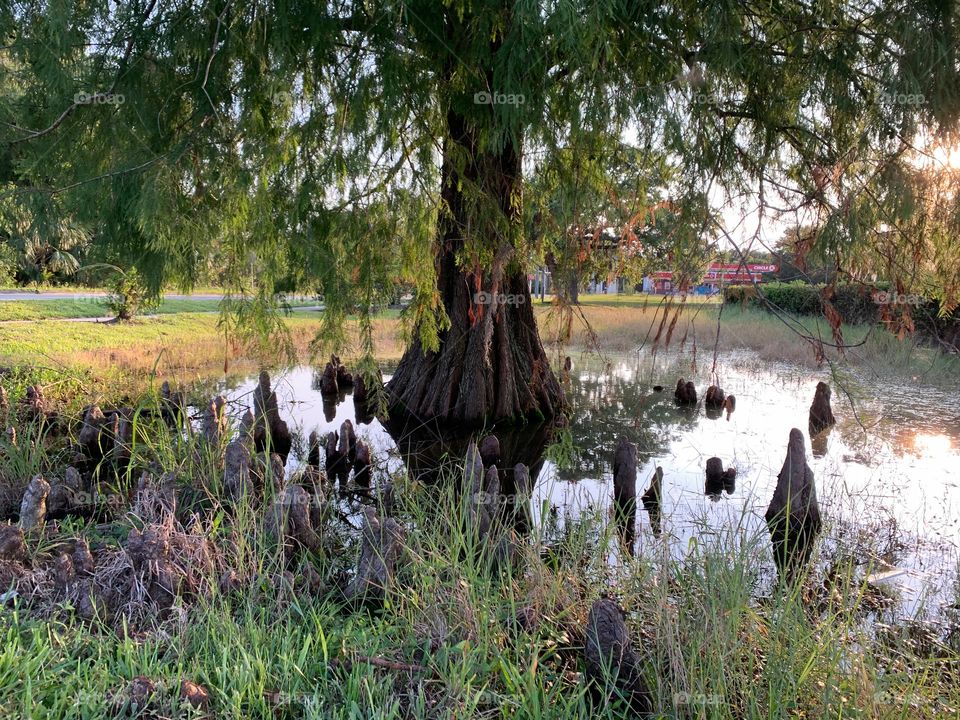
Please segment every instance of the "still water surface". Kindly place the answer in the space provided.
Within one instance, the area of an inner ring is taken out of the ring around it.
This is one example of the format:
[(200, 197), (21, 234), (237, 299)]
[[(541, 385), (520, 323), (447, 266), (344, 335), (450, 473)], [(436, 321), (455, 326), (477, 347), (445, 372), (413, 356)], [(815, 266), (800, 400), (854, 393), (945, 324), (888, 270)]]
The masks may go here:
[[(573, 448), (561, 465), (545, 457), (535, 442), (508, 462), (526, 461), (535, 477), (530, 509), (534, 524), (561, 528), (589, 512), (612, 518), (612, 456), (618, 437), (624, 435), (639, 447), (638, 496), (658, 465), (663, 468), (661, 537), (654, 536), (647, 513), (637, 513), (635, 549), (640, 555), (666, 543), (679, 558), (693, 539), (734, 530), (733, 535), (765, 534), (763, 516), (774, 489), (791, 427), (798, 427), (807, 435), (807, 415), (818, 380), (831, 384), (837, 425), (812, 446), (807, 438), (808, 461), (815, 474), (821, 511), (826, 519), (827, 548), (842, 541), (857, 546), (864, 572), (886, 573), (885, 588), (899, 598), (903, 611), (916, 612), (921, 605), (938, 614), (938, 606), (951, 601), (960, 545), (960, 414), (955, 392), (848, 376), (838, 377), (793, 366), (756, 362), (747, 353), (720, 356), (716, 374), (692, 372), (690, 358), (619, 355), (580, 358), (569, 378), (567, 392), (573, 412), (565, 447)], [(290, 472), (305, 460), (305, 438), (315, 429), (322, 437), (350, 419), (371, 449), (377, 469), (373, 482), (403, 471), (410, 458), (378, 420), (358, 424), (350, 394), (331, 404), (319, 395), (319, 368), (299, 366), (273, 377), (282, 413), (301, 439), (287, 462)], [(694, 380), (701, 398), (712, 381), (736, 397), (736, 410), (729, 416), (708, 414), (703, 407), (681, 408), (674, 404), (672, 389), (680, 375)], [(716, 498), (704, 495), (704, 467), (712, 455), (738, 470), (735, 489)], [(238, 417), (250, 404), (257, 378), (250, 377), (221, 388)], [(511, 438), (494, 428), (510, 456)]]

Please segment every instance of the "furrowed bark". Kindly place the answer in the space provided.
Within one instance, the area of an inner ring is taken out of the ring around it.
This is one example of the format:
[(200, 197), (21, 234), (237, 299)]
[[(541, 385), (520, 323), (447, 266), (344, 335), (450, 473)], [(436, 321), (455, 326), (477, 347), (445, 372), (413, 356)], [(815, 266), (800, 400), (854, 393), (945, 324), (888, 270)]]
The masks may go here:
[[(452, 326), (440, 336), (437, 352), (426, 351), (418, 338), (409, 347), (387, 387), (391, 414), (441, 420), (470, 427), (484, 422), (554, 417), (563, 407), (563, 393), (551, 369), (538, 334), (525, 273), (513, 260), (514, 249), (509, 238), (489, 238), (495, 254), (492, 265), (486, 268), (458, 266), (457, 255), (464, 245), (464, 235), (470, 231), (470, 219), (462, 185), (479, 186), (485, 195), (496, 199), (499, 209), (510, 222), (520, 222), (521, 156), (516, 147), (510, 144), (497, 154), (477, 150), (477, 135), (457, 113), (448, 113), (449, 136), (444, 145), (441, 198), (447, 211), (438, 224), (437, 251), (438, 290)], [(469, 158), (461, 171), (452, 158), (455, 147), (466, 152)], [(500, 295), (508, 295), (510, 302), (498, 303)]]

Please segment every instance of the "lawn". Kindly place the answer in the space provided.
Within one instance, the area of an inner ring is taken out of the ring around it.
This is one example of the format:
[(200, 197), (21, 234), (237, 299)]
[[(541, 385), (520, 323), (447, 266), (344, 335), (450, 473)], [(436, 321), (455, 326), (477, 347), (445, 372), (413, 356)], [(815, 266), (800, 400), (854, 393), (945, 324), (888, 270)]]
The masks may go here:
[[(559, 366), (564, 354), (599, 352), (647, 352), (682, 349), (694, 353), (704, 362), (711, 358), (716, 344), (717, 351), (747, 351), (759, 361), (788, 362), (813, 368), (818, 362), (812, 339), (824, 339), (826, 360), (855, 370), (935, 383), (952, 383), (960, 373), (960, 358), (897, 339), (881, 327), (843, 326), (844, 340), (850, 345), (843, 354), (830, 347), (831, 331), (824, 319), (806, 315), (786, 323), (761, 310), (722, 305), (712, 302), (679, 305), (676, 299), (667, 317), (661, 298), (654, 304), (635, 296), (633, 301), (610, 302), (592, 299), (575, 308), (570, 318), (551, 304), (536, 304), (535, 310), (544, 343)], [(52, 319), (37, 323), (0, 323), (0, 365), (44, 370), (47, 376), (60, 373), (74, 378), (95, 395), (119, 384), (141, 386), (155, 375), (194, 379), (227, 372), (247, 372), (282, 362), (276, 342), (254, 348), (242, 345), (234, 338), (224, 336), (218, 313), (205, 311), (167, 314), (120, 323), (72, 322)], [(391, 309), (377, 316), (373, 325), (376, 355), (381, 362), (396, 362), (402, 354), (403, 345), (399, 312)], [(295, 310), (284, 319), (295, 355), (303, 360), (309, 359), (311, 342), (320, 328), (321, 313), (314, 310)], [(351, 321), (348, 328), (349, 344), (340, 350), (344, 358), (358, 357), (357, 326)], [(557, 343), (570, 320), (571, 333), (565, 343)]]
[[(0, 301), (0, 322), (82, 318), (99, 318), (110, 319), (111, 313), (102, 297), (87, 297), (85, 298), (70, 298)], [(180, 313), (219, 312), (219, 301), (213, 299), (169, 298), (163, 300), (158, 307), (149, 310), (149, 314), (173, 314)], [(291, 307), (313, 306), (318, 301), (311, 299), (296, 299), (289, 302)]]

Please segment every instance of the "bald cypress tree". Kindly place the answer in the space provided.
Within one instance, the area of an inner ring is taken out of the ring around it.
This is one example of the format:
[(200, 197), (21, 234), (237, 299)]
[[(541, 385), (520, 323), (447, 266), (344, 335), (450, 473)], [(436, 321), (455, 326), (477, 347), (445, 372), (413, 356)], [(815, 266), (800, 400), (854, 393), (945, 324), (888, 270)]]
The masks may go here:
[[(628, 142), (650, 163), (637, 171), (668, 177), (672, 197), (753, 197), (769, 214), (789, 209), (816, 217), (817, 238), (849, 273), (881, 269), (904, 289), (919, 284), (953, 307), (960, 279), (939, 268), (955, 267), (957, 210), (951, 175), (931, 176), (917, 160), (917, 138), (946, 136), (955, 129), (959, 91), (954, 43), (957, 12), (952, 3), (893, 1), (780, 3), (456, 0), (235, 2), (231, 0), (111, 3), (28, 1), (0, 4), (0, 213), (50, 222), (61, 217), (89, 228), (93, 244), (136, 268), (155, 290), (170, 281), (188, 287), (213, 265), (233, 295), (224, 306), (237, 331), (283, 332), (275, 312), (280, 292), (318, 290), (326, 301), (321, 343), (342, 345), (346, 315), (358, 311), (368, 370), (373, 366), (371, 312), (384, 288), (398, 282), (414, 285), (416, 298), (405, 314), (411, 343), (389, 387), (394, 412), (463, 423), (552, 416), (564, 402), (536, 331), (526, 280), (529, 260), (542, 251), (523, 214), (534, 202), (529, 176), (558, 157), (582, 156), (601, 169)], [(663, 187), (623, 199), (639, 210), (664, 193)]]

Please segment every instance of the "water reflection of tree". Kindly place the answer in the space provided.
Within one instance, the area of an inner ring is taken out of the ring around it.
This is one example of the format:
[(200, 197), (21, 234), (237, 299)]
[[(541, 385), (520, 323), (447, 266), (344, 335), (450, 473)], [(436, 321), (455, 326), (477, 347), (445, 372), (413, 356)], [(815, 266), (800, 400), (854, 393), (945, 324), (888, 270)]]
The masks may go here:
[(573, 464), (558, 469), (559, 479), (574, 481), (587, 477), (600, 477), (611, 471), (613, 452), (618, 438), (623, 435), (638, 445), (638, 458), (642, 464), (654, 456), (665, 452), (671, 439), (694, 428), (699, 420), (698, 408), (679, 408), (674, 404), (671, 387), (658, 392), (645, 382), (611, 372), (591, 372), (573, 373), (569, 382), (568, 395), (573, 411), (570, 431), (575, 449)]

